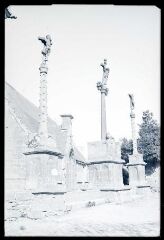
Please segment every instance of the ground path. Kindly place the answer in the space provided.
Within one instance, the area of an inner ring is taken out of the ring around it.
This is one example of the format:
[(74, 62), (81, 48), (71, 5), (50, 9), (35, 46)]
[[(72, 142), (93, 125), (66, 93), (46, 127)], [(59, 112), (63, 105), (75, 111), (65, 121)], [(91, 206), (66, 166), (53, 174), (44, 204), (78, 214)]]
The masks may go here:
[(77, 211), (71, 212), (63, 216), (49, 216), (48, 218), (33, 220), (25, 218), (19, 218), (14, 221), (6, 221), (5, 226), (6, 236), (158, 236), (160, 232), (160, 202), (158, 193), (154, 193), (149, 197), (147, 197), (133, 201), (121, 204), (106, 204), (88, 208), (82, 209)]

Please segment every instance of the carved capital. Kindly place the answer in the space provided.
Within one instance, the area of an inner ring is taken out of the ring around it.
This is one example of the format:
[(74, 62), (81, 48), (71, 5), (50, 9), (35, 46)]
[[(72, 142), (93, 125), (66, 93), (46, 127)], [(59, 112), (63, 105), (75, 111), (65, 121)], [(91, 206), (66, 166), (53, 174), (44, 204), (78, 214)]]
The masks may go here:
[(103, 88), (101, 91), (101, 93), (105, 93), (106, 97), (108, 94), (109, 89), (106, 87), (107, 88)]
[(107, 95), (109, 90), (106, 86), (107, 85), (100, 82), (97, 82), (97, 88), (101, 93), (105, 93), (105, 95)]
[(48, 67), (41, 65), (39, 69), (40, 70), (40, 74), (45, 73), (46, 75), (48, 71)]
[(97, 89), (101, 91), (102, 87), (102, 83), (101, 82), (97, 82)]

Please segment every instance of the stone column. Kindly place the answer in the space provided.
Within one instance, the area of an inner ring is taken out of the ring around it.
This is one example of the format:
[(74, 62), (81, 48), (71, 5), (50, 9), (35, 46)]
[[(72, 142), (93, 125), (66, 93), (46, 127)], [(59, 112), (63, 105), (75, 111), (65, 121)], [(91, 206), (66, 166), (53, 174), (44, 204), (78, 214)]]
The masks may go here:
[(133, 186), (134, 187), (141, 187), (139, 186), (145, 187), (145, 186), (147, 187), (145, 179), (145, 167), (146, 163), (143, 160), (143, 155), (138, 153), (137, 148), (137, 142), (135, 125), (135, 121), (134, 104), (134, 99), (133, 94), (129, 94), (130, 100), (130, 105), (131, 111), (130, 115), (131, 119), (132, 137), (133, 145), (133, 154), (131, 155), (129, 155), (129, 163), (127, 164), (129, 171), (129, 185)]
[(106, 122), (106, 109), (105, 94), (105, 90), (102, 90), (101, 93), (101, 140), (105, 140), (106, 138), (107, 131)]
[(73, 164), (74, 158), (74, 152), (72, 140), (72, 122), (73, 116), (69, 114), (68, 114), (59, 115), (63, 118), (62, 119), (61, 129), (64, 134), (63, 136), (64, 136), (66, 142), (65, 143), (65, 167), (66, 171), (65, 178), (67, 189), (69, 191), (71, 191), (74, 187), (74, 183), (75, 179), (74, 174), (74, 168)]
[(40, 145), (46, 146), (47, 144), (48, 135), (47, 126), (47, 78), (46, 80), (47, 76), (48, 69), (47, 65), (48, 57), (50, 53), (52, 42), (50, 35), (46, 35), (46, 37), (45, 38), (39, 37), (38, 38), (44, 45), (44, 47), (42, 51), (42, 58), (43, 56), (42, 62), (39, 69), (40, 71), (40, 122), (39, 129)]
[(27, 186), (31, 185), (30, 187), (32, 192), (65, 192), (66, 190), (66, 184), (61, 182), (61, 172), (64, 167), (61, 163), (61, 160), (64, 156), (63, 152), (59, 150), (55, 140), (52, 136), (48, 134), (48, 130), (47, 126), (48, 122), (47, 109), (47, 72), (48, 70), (47, 63), (51, 45), (52, 45), (50, 36), (47, 34), (45, 38), (40, 37), (38, 38), (44, 45), (42, 52), (43, 57), (42, 62), (39, 69), (40, 71), (40, 119), (38, 133), (34, 134), (31, 139), (28, 143), (28, 148), (24, 153), (27, 157), (27, 166), (32, 167), (33, 171), (27, 169), (27, 179), (26, 177)]
[(40, 144), (43, 145), (47, 145), (48, 132), (47, 127), (47, 78), (46, 80), (48, 68), (46, 65), (46, 61), (45, 60), (45, 64), (42, 64), (39, 69), (40, 71), (40, 108), (40, 121), (39, 128)]
[(131, 113), (130, 112), (131, 122), (132, 135), (133, 147), (133, 154), (137, 154), (138, 153), (137, 150), (137, 142), (136, 133), (135, 124), (135, 120), (134, 105), (134, 99), (132, 94), (129, 94), (130, 99), (130, 103)]
[(106, 125), (106, 109), (105, 100), (105, 96), (107, 96), (108, 92), (107, 83), (109, 72), (109, 68), (106, 67), (107, 63), (107, 61), (108, 60), (104, 59), (104, 63), (100, 65), (103, 67), (103, 75), (102, 82), (97, 82), (97, 87), (98, 89), (101, 93), (101, 139), (102, 141), (106, 140), (107, 131), (106, 128), (107, 128)]

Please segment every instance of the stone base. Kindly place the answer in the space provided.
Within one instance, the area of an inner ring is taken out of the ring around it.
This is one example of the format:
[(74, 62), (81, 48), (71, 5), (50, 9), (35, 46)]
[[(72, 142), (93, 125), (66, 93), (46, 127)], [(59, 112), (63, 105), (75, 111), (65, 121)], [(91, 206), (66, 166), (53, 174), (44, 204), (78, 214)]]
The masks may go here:
[(26, 151), (26, 189), (31, 191), (34, 192), (65, 192), (66, 188), (66, 184), (63, 183), (63, 180), (64, 174), (62, 171), (62, 163), (63, 159), (60, 158), (54, 154), (51, 154), (46, 152), (38, 151), (37, 149), (36, 153), (32, 152), (31, 151), (28, 155)]
[(5, 201), (15, 201), (26, 200), (31, 199), (31, 191), (27, 191), (26, 190), (22, 191), (5, 191)]
[(122, 171), (124, 161), (119, 160), (115, 161), (111, 161), (107, 159), (105, 161), (95, 162), (96, 163), (91, 162), (88, 164), (89, 174), (89, 187), (95, 189), (101, 189), (105, 187), (110, 187), (117, 186), (115, 187), (121, 186), (122, 188), (123, 184), (123, 180)]
[(120, 202), (124, 201), (129, 200), (129, 190), (131, 189), (126, 188), (128, 189), (115, 190), (117, 189), (109, 190), (109, 189), (105, 191), (104, 190), (100, 191), (96, 190), (80, 191), (82, 190), (71, 192), (64, 193), (58, 192), (44, 193), (37, 193), (29, 195), (28, 195), (27, 199), (15, 199), (18, 204), (20, 204), (20, 209), (22, 204), (23, 205), (25, 210), (26, 209), (24, 213), (28, 215), (31, 218), (41, 218), (47, 214), (54, 214), (58, 212), (66, 212), (79, 209), (82, 208), (89, 207), (105, 203)]
[(121, 161), (121, 148), (118, 142), (114, 142), (116, 141), (113, 139), (111, 139), (107, 141), (101, 141), (89, 142), (88, 145), (88, 158), (90, 162), (96, 162), (103, 161), (107, 159), (111, 161), (117, 161), (119, 158)]
[[(38, 193), (32, 193), (34, 194), (28, 192), (24, 193), (24, 196), (20, 193), (19, 197), (9, 200), (5, 199), (5, 219), (16, 217), (23, 217), (33, 219), (40, 219), (48, 217), (62, 214), (70, 212), (78, 209), (91, 207), (96, 206), (101, 204), (114, 203), (120, 204), (127, 201), (131, 201), (138, 197), (142, 197), (143, 195), (148, 194), (150, 189), (148, 185), (142, 185), (144, 186), (139, 186), (134, 189), (129, 186), (125, 186), (121, 188), (109, 188), (98, 190), (90, 190), (82, 191), (82, 190), (70, 192), (60, 192)], [(15, 206), (15, 212), (12, 210), (13, 206)], [(20, 215), (15, 217), (14, 214)]]
[(136, 165), (141, 165), (145, 166), (146, 164), (143, 160), (143, 154), (142, 154), (136, 153), (138, 154), (129, 155), (129, 164), (128, 162), (127, 166)]
[(104, 188), (99, 191), (103, 192), (105, 195), (107, 203), (108, 202), (112, 202), (121, 203), (126, 201), (130, 201), (131, 199), (131, 188), (129, 186), (125, 187), (126, 186), (118, 188), (117, 187), (113, 188), (106, 188), (106, 189)]
[(141, 195), (146, 195), (146, 196), (150, 194), (151, 191), (150, 186), (145, 184), (146, 185), (140, 185), (136, 187), (136, 194)]
[(147, 184), (145, 182), (145, 167), (146, 163), (143, 160), (143, 155), (141, 154), (133, 154), (135, 155), (130, 155), (129, 158), (129, 163), (125, 165), (128, 167), (129, 171), (129, 185), (132, 186), (136, 186), (143, 185)]

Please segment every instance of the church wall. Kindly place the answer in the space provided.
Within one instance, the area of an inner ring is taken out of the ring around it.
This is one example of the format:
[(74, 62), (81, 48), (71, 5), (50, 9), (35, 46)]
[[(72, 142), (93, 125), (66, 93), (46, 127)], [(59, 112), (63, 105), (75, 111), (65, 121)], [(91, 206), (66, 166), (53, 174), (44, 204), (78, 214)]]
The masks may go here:
[(25, 143), (27, 139), (27, 137), (25, 133), (21, 128), (15, 119), (10, 112), (9, 109), (8, 105), (6, 103), (5, 108), (5, 187), (6, 191), (17, 191), (23, 189), (24, 189), (25, 181), (25, 176), (26, 172), (25, 167), (25, 157), (23, 153), (26, 147)]

